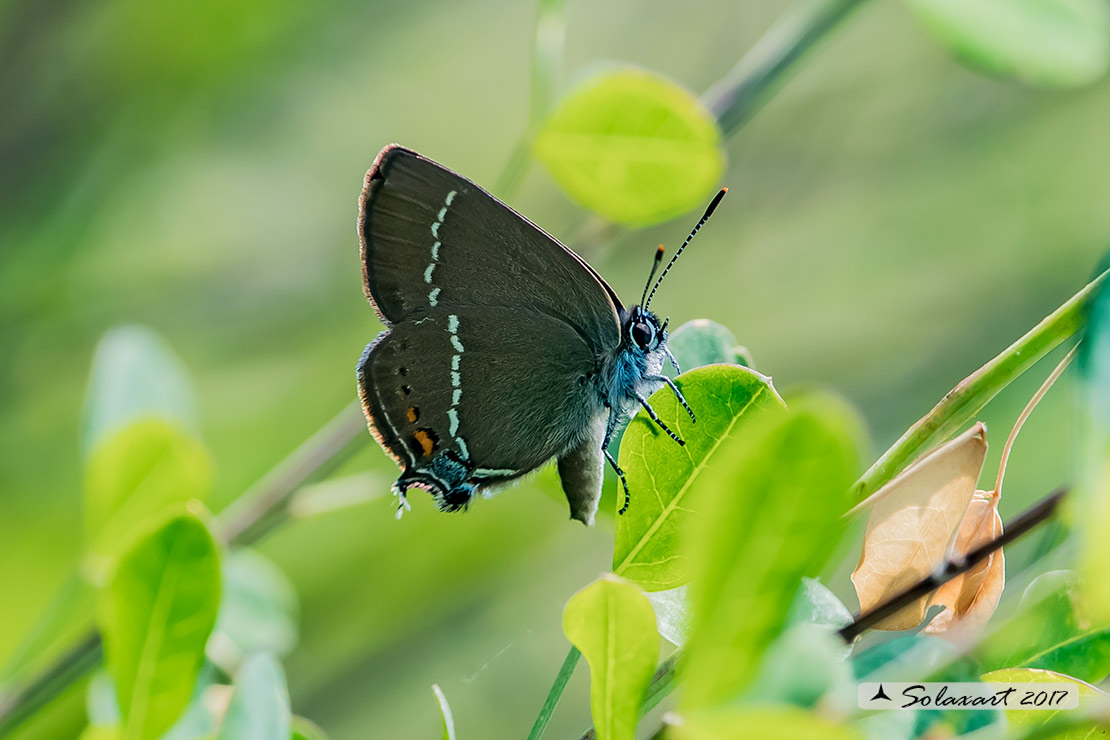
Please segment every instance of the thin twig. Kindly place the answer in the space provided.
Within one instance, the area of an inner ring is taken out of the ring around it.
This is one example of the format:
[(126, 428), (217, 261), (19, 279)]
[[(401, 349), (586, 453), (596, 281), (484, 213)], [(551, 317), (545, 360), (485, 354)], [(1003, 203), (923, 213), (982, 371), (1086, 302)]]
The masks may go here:
[(98, 665), (102, 658), (102, 647), (99, 635), (92, 631), (68, 652), (57, 660), (37, 677), (22, 687), (0, 697), (0, 737), (7, 735), (23, 722), (47, 705), (63, 691)]
[(838, 634), (849, 644), (865, 631), (906, 606), (931, 593), (953, 578), (970, 570), (991, 556), (995, 551), (1016, 540), (1052, 516), (1069, 489), (1065, 486), (1057, 489), (1008, 523), (1004, 532), (996, 538), (976, 548), (962, 557), (949, 560), (934, 573), (877, 606), (866, 614), (856, 616), (852, 623), (839, 630)]
[(493, 192), (503, 200), (508, 200), (515, 194), (525, 176), (532, 161), (531, 152), (533, 141), (554, 99), (555, 81), (562, 61), (566, 27), (565, 18), (565, 0), (538, 0), (530, 85), (530, 103), (527, 123), (511, 152), (508, 161), (495, 182)]
[(780, 18), (740, 60), (728, 74), (709, 88), (701, 100), (715, 117), (726, 136), (738, 130), (765, 101), (768, 95), (808, 52), (865, 0), (815, 0), (809, 4)]
[(1026, 405), (1013, 426), (1001, 453), (999, 467), (993, 492), (994, 497), (1000, 497), (1007, 466), (1011, 451), (1018, 435), (1028, 417), (1066, 369), (1075, 356), (1080, 345), (1077, 343), (1058, 364), (1034, 394)]
[(231, 504), (219, 517), (218, 531), (230, 545), (247, 545), (270, 531), (288, 514), (288, 506), (295, 492), (311, 480), (325, 476), (339, 466), (364, 444), (367, 438), (365, 418), (359, 403), (354, 401)]

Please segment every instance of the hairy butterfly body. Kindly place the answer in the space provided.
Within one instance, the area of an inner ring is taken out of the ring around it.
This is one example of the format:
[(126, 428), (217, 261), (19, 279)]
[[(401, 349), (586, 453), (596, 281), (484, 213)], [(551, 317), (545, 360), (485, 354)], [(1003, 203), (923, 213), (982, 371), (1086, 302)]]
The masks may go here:
[[(404, 506), (408, 488), (429, 490), (441, 510), (462, 510), (481, 489), (512, 481), (555, 459), (573, 518), (591, 524), (597, 508), (606, 460), (625, 478), (606, 448), (622, 416), (640, 405), (658, 422), (646, 399), (663, 382), (680, 392), (661, 370), (668, 353), (666, 327), (646, 307), (651, 297), (630, 308), (623, 307), (614, 291), (583, 259), (474, 183), (408, 149), (393, 144), (382, 149), (365, 179), (358, 222), (366, 294), (386, 329), (365, 349), (357, 367), (359, 392), (372, 434), (403, 469), (393, 488)], [(700, 225), (720, 199), (719, 193)]]

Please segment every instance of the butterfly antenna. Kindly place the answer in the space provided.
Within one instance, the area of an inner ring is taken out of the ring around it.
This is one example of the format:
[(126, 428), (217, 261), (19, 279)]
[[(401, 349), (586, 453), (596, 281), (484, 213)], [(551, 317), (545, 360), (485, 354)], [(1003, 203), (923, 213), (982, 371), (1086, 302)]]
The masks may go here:
[(648, 290), (662, 261), (664, 253), (664, 245), (660, 244), (657, 249), (650, 274), (646, 282), (640, 304), (642, 307), (647, 296)]
[(647, 297), (646, 301), (642, 305), (646, 311), (656, 291), (671, 268), (688, 245), (701, 228), (711, 216), (729, 189), (725, 187), (718, 192), (709, 205), (701, 218), (692, 230), (686, 239), (670, 260), (660, 275), (654, 286)]

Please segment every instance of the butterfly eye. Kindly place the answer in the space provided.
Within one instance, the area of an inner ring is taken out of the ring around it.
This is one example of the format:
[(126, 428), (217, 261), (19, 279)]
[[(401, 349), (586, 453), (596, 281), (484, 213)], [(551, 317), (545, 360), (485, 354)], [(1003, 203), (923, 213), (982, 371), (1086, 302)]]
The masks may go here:
[(655, 337), (655, 329), (649, 322), (636, 322), (631, 329), (631, 338), (637, 346), (643, 349), (647, 349), (654, 343)]

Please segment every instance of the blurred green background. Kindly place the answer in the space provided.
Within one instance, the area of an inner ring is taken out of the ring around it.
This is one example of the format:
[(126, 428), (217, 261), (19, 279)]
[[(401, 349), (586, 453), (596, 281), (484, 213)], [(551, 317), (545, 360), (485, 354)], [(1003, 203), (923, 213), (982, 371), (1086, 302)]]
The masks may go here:
[[(204, 432), (216, 462), (217, 511), (354, 398), (354, 363), (380, 328), (362, 294), (354, 213), (363, 175), (382, 145), (399, 141), (488, 186), (496, 179), (527, 119), (534, 5), (477, 0), (448, 3), (104, 0), (87, 4), (18, 0), (0, 6), (0, 290), (0, 664), (38, 619), (74, 566), (82, 541), (79, 420), (93, 347), (107, 327), (139, 321), (165, 334), (194, 375)], [(662, 289), (654, 305), (675, 322), (706, 316), (728, 325), (780, 388), (817, 383), (840, 391), (862, 409), (878, 452), (954, 385), (1081, 287), (1110, 241), (1110, 82), (1061, 93), (978, 76), (952, 61), (899, 3), (870, 3), (849, 20), (727, 145), (729, 197)], [(564, 600), (610, 564), (610, 523), (589, 531), (567, 520), (565, 508), (526, 483), (461, 515), (439, 515), (423, 495), (400, 523), (385, 492), (396, 470), (367, 435), (365, 449), (339, 473), (345, 486), (380, 489), (384, 496), (369, 504), (286, 525), (259, 548), (289, 573), (302, 599), (302, 641), (287, 662), (294, 711), (318, 721), (334, 738), (434, 737), (440, 723), (430, 684), (444, 687), (462, 737), (523, 737), (567, 648), (559, 623)], [(699, 93), (721, 76), (791, 3), (702, 0), (681, 3), (570, 2), (562, 90), (600, 61), (632, 62), (662, 73)], [(1073, 440), (1067, 383), (1040, 406), (1018, 441), (1002, 506), (1004, 517), (1069, 478)], [(586, 255), (623, 296), (638, 294), (657, 242), (677, 243), (697, 216), (629, 234)], [(511, 204), (557, 236), (572, 237), (586, 218), (535, 165)], [(16, 736), (68, 739), (83, 726), (82, 692), (74, 689)], [(995, 458), (1014, 418), (1048, 367), (1011, 386), (985, 413)], [(549, 731), (552, 737), (575, 737), (589, 722), (586, 672), (579, 671)]]

